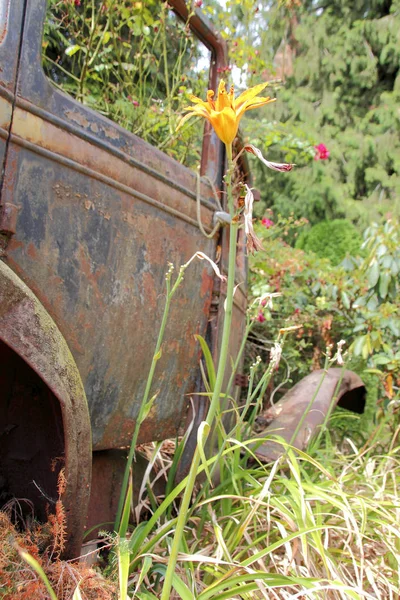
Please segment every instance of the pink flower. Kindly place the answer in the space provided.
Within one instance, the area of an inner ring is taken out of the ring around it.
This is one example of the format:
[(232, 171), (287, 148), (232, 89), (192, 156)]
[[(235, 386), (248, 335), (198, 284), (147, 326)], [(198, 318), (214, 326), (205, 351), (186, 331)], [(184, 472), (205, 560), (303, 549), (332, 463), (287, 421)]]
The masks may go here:
[(256, 318), (257, 321), (261, 323), (262, 323), (266, 320), (262, 311), (263, 310), (259, 310), (258, 314)]
[(313, 147), (316, 149), (316, 153), (314, 157), (314, 160), (326, 160), (330, 157), (330, 152), (325, 145), (325, 144), (321, 143)]
[(268, 229), (274, 225), (273, 221), (267, 218), (263, 218), (262, 221), (261, 220), (263, 226)]
[(128, 96), (127, 97), (130, 102), (131, 102), (133, 106), (138, 107), (140, 105), (138, 101), (133, 99), (130, 95)]
[(197, 8), (201, 8), (203, 3), (203, 1), (201, 0), (195, 0), (194, 5)]

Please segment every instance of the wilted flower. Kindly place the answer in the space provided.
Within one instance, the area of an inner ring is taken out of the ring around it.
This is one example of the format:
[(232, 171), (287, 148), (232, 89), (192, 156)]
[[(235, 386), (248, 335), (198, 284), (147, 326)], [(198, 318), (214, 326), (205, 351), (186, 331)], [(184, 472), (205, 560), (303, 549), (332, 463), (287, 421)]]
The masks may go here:
[(337, 344), (337, 351), (336, 358), (337, 362), (339, 365), (343, 365), (344, 363), (343, 357), (342, 354), (342, 348), (345, 343), (345, 340), (340, 340)]
[(208, 90), (206, 102), (191, 94), (190, 99), (196, 106), (183, 109), (190, 112), (183, 117), (178, 125), (178, 129), (189, 119), (194, 116), (198, 116), (206, 118), (212, 125), (219, 138), (228, 146), (231, 145), (237, 133), (240, 121), (245, 112), (252, 109), (274, 101), (269, 97), (260, 97), (256, 95), (264, 90), (268, 83), (263, 83), (255, 86), (247, 90), (234, 99), (234, 88), (232, 85), (229, 92), (226, 91), (225, 83), (222, 79), (219, 84), (217, 100), (213, 99), (215, 94), (213, 90)]
[(273, 364), (274, 369), (276, 370), (278, 369), (282, 353), (282, 347), (278, 342), (274, 342), (274, 347), (271, 348), (270, 353), (270, 359)]
[(269, 292), (265, 294), (264, 294), (259, 298), (259, 302), (261, 306), (266, 307), (272, 310), (273, 308), (273, 299), (282, 295), (280, 292)]
[(247, 247), (248, 251), (252, 253), (259, 250), (263, 249), (261, 242), (254, 232), (252, 211), (253, 211), (254, 196), (250, 188), (245, 184), (246, 192), (244, 203), (244, 213), (243, 211), (245, 231), (247, 240)]
[(316, 153), (314, 157), (314, 160), (326, 160), (330, 157), (330, 153), (325, 144), (321, 143), (313, 147), (316, 149)]
[(276, 171), (290, 171), (295, 166), (294, 164), (270, 162), (264, 158), (261, 151), (252, 144), (247, 144), (243, 147), (245, 151), (253, 154), (256, 156), (269, 168)]
[(263, 226), (268, 229), (274, 225), (273, 221), (267, 218), (263, 218), (262, 221), (261, 220)]

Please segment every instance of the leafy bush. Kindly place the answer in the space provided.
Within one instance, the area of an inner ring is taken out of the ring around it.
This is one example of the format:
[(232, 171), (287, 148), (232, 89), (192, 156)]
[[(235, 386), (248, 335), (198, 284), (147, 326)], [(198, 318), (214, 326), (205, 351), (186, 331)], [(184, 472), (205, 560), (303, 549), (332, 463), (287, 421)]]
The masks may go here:
[(349, 254), (355, 256), (359, 255), (362, 242), (362, 238), (358, 231), (352, 223), (345, 219), (336, 219), (332, 221), (323, 221), (315, 225), (309, 230), (302, 233), (299, 237), (296, 243), (296, 247), (302, 249), (307, 252), (313, 252), (321, 258), (328, 258), (333, 265), (338, 265)]
[[(399, 223), (389, 221), (380, 226), (372, 225), (364, 234), (363, 251), (366, 257), (348, 257), (339, 265), (333, 265), (330, 261), (290, 246), (279, 236), (290, 228), (287, 221), (282, 221), (269, 229), (259, 226), (258, 233), (264, 242), (265, 252), (261, 252), (251, 258), (250, 286), (253, 295), (258, 296), (270, 292), (281, 292), (281, 296), (275, 299), (273, 310), (263, 309), (261, 321), (266, 321), (257, 325), (256, 333), (266, 339), (273, 339), (279, 329), (284, 327), (299, 326), (297, 330), (286, 339), (284, 354), (290, 379), (295, 382), (309, 373), (311, 369), (322, 367), (327, 346), (335, 344), (341, 339), (345, 339), (353, 354), (352, 363), (348, 366), (364, 377), (368, 370), (369, 403), (375, 404), (377, 400), (384, 406), (397, 396), (400, 383), (400, 280)], [(371, 405), (368, 410), (369, 420), (375, 411)], [(368, 424), (363, 418), (363, 426)]]

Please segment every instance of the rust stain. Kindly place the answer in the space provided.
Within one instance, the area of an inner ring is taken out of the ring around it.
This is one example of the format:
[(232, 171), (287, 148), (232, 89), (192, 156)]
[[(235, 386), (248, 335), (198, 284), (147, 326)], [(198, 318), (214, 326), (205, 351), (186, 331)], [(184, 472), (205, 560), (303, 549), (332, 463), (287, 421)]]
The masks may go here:
[[(114, 413), (109, 421), (102, 437), (101, 441), (94, 445), (94, 450), (99, 450), (115, 448), (115, 440), (118, 439), (120, 447), (129, 447), (134, 430), (136, 421), (120, 413)], [(176, 413), (168, 419), (147, 418), (141, 426), (138, 440), (138, 444), (146, 442), (162, 440), (176, 435), (179, 428), (181, 415)]]
[(143, 286), (145, 293), (145, 298), (146, 304), (154, 310), (157, 308), (157, 293), (154, 278), (151, 272), (148, 271), (143, 273), (142, 278)]
[(85, 209), (88, 210), (94, 210), (95, 208), (94, 202), (88, 199), (87, 198), (84, 202)]
[(90, 124), (87, 118), (83, 115), (79, 111), (75, 109), (76, 110), (69, 110), (65, 111), (65, 115), (67, 119), (77, 124), (83, 128), (86, 129), (88, 128)]
[(38, 259), (39, 255), (38, 251), (35, 245), (31, 242), (32, 243), (29, 243), (26, 249), (26, 253), (31, 259), (36, 260)]
[(10, 124), (12, 111), (12, 106), (10, 102), (5, 98), (4, 97), (0, 97), (0, 127), (6, 130), (8, 130)]
[(87, 280), (91, 285), (100, 308), (105, 309), (106, 305), (103, 299), (103, 295), (99, 286), (98, 279), (104, 275), (105, 269), (104, 265), (100, 267), (100, 268), (93, 272), (91, 262), (89, 258), (83, 245), (79, 243), (79, 248), (78, 253), (79, 261), (82, 271), (82, 273), (86, 276)]
[[(14, 110), (13, 129), (15, 135), (72, 160), (79, 164), (87, 167), (102, 175), (109, 177), (115, 181), (125, 185), (129, 188), (142, 194), (150, 199), (165, 205), (197, 222), (196, 209), (196, 203), (191, 197), (189, 201), (185, 192), (175, 189), (171, 194), (171, 188), (167, 183), (144, 173), (141, 169), (133, 166), (128, 167), (126, 161), (113, 155), (109, 152), (73, 135), (69, 132), (44, 120), (40, 117), (32, 114), (19, 107)], [(212, 227), (213, 211), (203, 205), (202, 210), (202, 222), (207, 227)], [(188, 169), (182, 169), (182, 181), (184, 185), (189, 183), (194, 192), (195, 186), (195, 179)], [(165, 164), (160, 161), (154, 163), (153, 168), (162, 172), (166, 170)], [(126, 214), (126, 221), (131, 223), (134, 216)], [(150, 158), (150, 154), (143, 158)], [(203, 187), (204, 193), (207, 188)]]
[(211, 294), (213, 288), (214, 278), (207, 270), (208, 269), (203, 269), (202, 274), (202, 278), (200, 292), (200, 297), (203, 298), (208, 294)]

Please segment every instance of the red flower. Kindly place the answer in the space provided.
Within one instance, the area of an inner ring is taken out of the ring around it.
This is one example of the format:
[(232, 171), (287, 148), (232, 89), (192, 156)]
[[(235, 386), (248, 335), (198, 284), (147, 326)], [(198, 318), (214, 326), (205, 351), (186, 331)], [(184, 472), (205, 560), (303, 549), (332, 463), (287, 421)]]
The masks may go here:
[(259, 310), (258, 314), (256, 318), (257, 321), (261, 323), (262, 323), (266, 320), (262, 311), (263, 310)]
[(130, 95), (126, 97), (128, 98), (127, 99), (131, 102), (133, 106), (138, 107), (140, 105), (138, 101), (133, 99)]
[(274, 225), (273, 221), (267, 218), (263, 218), (262, 221), (261, 220), (263, 226), (268, 229)]
[(314, 160), (326, 160), (330, 157), (330, 152), (325, 145), (325, 144), (322, 143), (315, 146), (314, 147), (316, 151), (316, 153), (314, 157)]
[(195, 0), (194, 5), (197, 8), (201, 8), (203, 3), (203, 1), (201, 0)]

